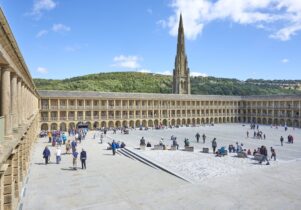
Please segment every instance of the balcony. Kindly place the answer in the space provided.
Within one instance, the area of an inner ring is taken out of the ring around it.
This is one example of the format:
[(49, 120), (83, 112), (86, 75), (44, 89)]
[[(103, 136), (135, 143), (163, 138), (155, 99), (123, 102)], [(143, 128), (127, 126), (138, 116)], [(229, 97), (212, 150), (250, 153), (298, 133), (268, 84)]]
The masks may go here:
[(53, 121), (56, 121), (57, 119), (57, 117), (55, 116), (53, 117), (51, 117), (52, 122)]
[(61, 116), (60, 119), (62, 121), (66, 121), (67, 119), (67, 117), (63, 116)]
[(74, 116), (70, 116), (69, 115), (68, 120), (71, 121), (75, 120), (75, 117)]
[(107, 118), (107, 116), (101, 116), (102, 121), (103, 120), (106, 120)]
[(42, 110), (49, 110), (49, 106), (42, 106)]
[(88, 105), (86, 106), (85, 107), (86, 110), (91, 110), (92, 108), (92, 106), (90, 105)]
[(99, 116), (97, 115), (98, 116), (93, 116), (94, 120), (99, 120)]
[(78, 121), (82, 121), (83, 120), (83, 116), (78, 116), (77, 119)]
[(92, 119), (91, 116), (85, 116), (85, 120), (91, 120)]
[(41, 121), (46, 122), (48, 121), (48, 117), (41, 117)]
[(60, 107), (61, 111), (63, 109), (67, 109), (67, 106), (65, 105), (60, 105), (59, 109)]
[(84, 106), (77, 106), (77, 110), (84, 110)]
[(58, 106), (51, 106), (50, 109), (53, 110), (57, 110), (58, 108)]

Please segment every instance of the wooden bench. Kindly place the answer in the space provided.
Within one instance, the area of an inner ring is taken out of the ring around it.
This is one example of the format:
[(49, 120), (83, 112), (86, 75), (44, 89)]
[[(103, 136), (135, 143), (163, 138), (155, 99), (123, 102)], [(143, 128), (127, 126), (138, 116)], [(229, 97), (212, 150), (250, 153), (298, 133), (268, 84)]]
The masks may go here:
[(145, 150), (146, 146), (147, 145), (140, 145), (140, 150)]
[(205, 153), (209, 153), (209, 148), (203, 148), (202, 152)]
[(194, 151), (194, 147), (192, 146), (186, 146), (184, 150), (185, 151), (193, 152)]
[(161, 145), (154, 145), (154, 150), (163, 150), (163, 146)]
[(177, 150), (177, 146), (173, 146), (173, 144), (170, 149), (171, 150)]

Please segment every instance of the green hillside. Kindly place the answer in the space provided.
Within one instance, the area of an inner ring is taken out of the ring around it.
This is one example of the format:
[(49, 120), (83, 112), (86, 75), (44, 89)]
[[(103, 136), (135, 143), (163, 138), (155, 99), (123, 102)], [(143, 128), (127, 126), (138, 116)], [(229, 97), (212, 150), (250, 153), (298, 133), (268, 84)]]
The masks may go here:
[[(93, 74), (61, 80), (35, 79), (34, 80), (38, 90), (77, 90), (111, 92), (134, 92), (157, 93), (171, 93), (172, 87), (172, 76), (148, 73), (130, 72), (116, 72), (112, 73), (105, 73)], [(192, 94), (203, 94), (207, 95), (211, 94), (226, 95), (254, 95), (277, 94), (301, 94), (300, 85), (300, 80), (254, 80), (250, 79), (245, 81), (241, 81), (236, 79), (219, 78), (211, 77), (191, 77), (191, 88)]]

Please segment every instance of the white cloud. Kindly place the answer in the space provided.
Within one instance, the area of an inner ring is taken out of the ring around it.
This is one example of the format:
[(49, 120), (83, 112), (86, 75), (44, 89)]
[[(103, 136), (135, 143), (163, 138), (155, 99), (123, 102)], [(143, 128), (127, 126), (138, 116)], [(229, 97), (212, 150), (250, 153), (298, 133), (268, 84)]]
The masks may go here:
[(36, 38), (39, 38), (47, 34), (49, 32), (46, 30), (42, 30), (38, 32), (36, 36)]
[(53, 24), (52, 29), (54, 32), (67, 32), (71, 30), (71, 28), (63, 24), (59, 23), (60, 24)]
[(43, 11), (49, 11), (53, 9), (57, 6), (56, 2), (55, 2), (52, 0), (35, 0), (33, 6), (32, 10), (31, 15), (41, 15)]
[(140, 67), (139, 61), (143, 59), (137, 56), (132, 56), (118, 55), (120, 56), (116, 56), (113, 58), (114, 64), (111, 65), (114, 67), (119, 67), (124, 68), (135, 69)]
[(37, 69), (37, 73), (38, 72), (42, 74), (47, 74), (48, 73), (48, 69), (47, 69), (43, 67), (38, 67)]
[(209, 76), (205, 73), (197, 72), (190, 72), (190, 76), (199, 77), (199, 76), (203, 77), (207, 77)]
[(284, 64), (289, 62), (290, 61), (286, 58), (285, 58), (280, 61)]
[(217, 0), (213, 1), (207, 0), (171, 0), (170, 6), (175, 13), (165, 20), (159, 20), (157, 23), (163, 27), (168, 27), (171, 35), (176, 36), (177, 34), (179, 18), (180, 13), (183, 13), (183, 18), (185, 33), (187, 38), (192, 40), (197, 38), (202, 32), (206, 25), (213, 21), (226, 20), (239, 24), (248, 25), (252, 25), (258, 28), (273, 28), (270, 37), (284, 41), (288, 40), (299, 31), (301, 30), (301, 0)]
[(140, 69), (138, 70), (137, 71), (137, 72), (146, 73), (151, 73), (151, 70), (147, 69)]
[(162, 72), (156, 72), (156, 74), (168, 75), (172, 75), (172, 72), (170, 71), (164, 71)]

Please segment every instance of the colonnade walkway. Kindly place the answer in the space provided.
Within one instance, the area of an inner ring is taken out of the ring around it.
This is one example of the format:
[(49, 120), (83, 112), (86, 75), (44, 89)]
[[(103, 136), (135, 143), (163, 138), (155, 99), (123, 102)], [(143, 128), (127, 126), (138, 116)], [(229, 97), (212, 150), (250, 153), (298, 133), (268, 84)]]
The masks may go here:
[[(296, 160), (274, 167), (267, 167), (257, 171), (253, 171), (243, 176), (234, 176), (214, 177), (201, 184), (191, 184), (169, 174), (120, 155), (112, 156), (111, 151), (105, 150), (107, 143), (101, 144), (91, 138), (94, 132), (89, 132), (87, 138), (78, 146), (79, 152), (83, 147), (87, 152), (87, 169), (72, 170), (72, 155), (62, 155), (62, 161), (60, 165), (55, 164), (55, 148), (51, 147), (51, 164), (46, 166), (42, 157), (42, 152), (48, 141), (47, 138), (39, 139), (33, 150), (28, 178), (21, 200), (19, 209), (25, 210), (40, 209), (48, 210), (53, 209), (157, 209), (263, 209), (298, 209), (301, 204), (301, 179), (300, 175), (301, 167), (300, 161)], [(66, 147), (62, 146), (62, 150), (64, 153)], [(77, 166), (80, 167), (80, 161)]]

